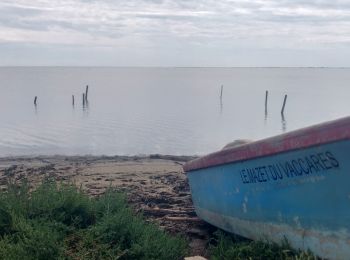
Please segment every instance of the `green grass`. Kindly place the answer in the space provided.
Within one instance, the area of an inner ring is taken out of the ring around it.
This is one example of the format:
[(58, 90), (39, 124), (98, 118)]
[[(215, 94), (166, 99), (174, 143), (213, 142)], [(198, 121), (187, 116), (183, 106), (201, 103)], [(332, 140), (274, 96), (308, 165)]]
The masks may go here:
[(214, 233), (214, 237), (210, 246), (211, 260), (246, 259), (257, 260), (274, 259), (278, 260), (282, 259), (291, 260), (310, 260), (317, 259), (312, 253), (299, 251), (292, 249), (286, 240), (281, 242), (281, 246), (275, 243), (271, 243), (267, 241), (253, 241), (240, 238), (236, 237), (237, 236), (227, 234), (222, 231), (218, 231)]
[(20, 185), (9, 183), (6, 191), (0, 194), (0, 259), (131, 259), (183, 259), (187, 251), (186, 241), (179, 237), (171, 236), (154, 225), (145, 222), (142, 216), (134, 214), (132, 210), (128, 207), (124, 195), (111, 189), (99, 198), (91, 198), (73, 185), (59, 184), (51, 180), (46, 180), (34, 191), (30, 193), (28, 184), (24, 181)]

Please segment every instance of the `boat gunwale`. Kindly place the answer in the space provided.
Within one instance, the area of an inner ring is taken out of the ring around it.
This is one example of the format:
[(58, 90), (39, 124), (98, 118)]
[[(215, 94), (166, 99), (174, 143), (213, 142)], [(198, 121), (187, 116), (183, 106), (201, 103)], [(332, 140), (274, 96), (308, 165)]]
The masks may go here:
[(234, 147), (221, 150), (196, 159), (186, 163), (183, 167), (185, 172), (193, 171), (220, 165), (244, 161), (273, 155), (277, 154), (311, 147), (344, 140), (350, 139), (350, 117), (346, 117), (344, 118), (338, 119), (300, 129), (283, 134)]

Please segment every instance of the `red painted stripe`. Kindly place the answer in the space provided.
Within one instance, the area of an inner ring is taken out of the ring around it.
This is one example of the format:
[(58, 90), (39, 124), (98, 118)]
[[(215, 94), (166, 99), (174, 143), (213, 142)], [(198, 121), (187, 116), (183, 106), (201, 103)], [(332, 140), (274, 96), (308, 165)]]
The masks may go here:
[(350, 117), (344, 118), (309, 127), (294, 131), (288, 133), (273, 137), (250, 143), (244, 145), (223, 150), (213, 153), (191, 161), (184, 165), (184, 171), (189, 171), (235, 162), (271, 155), (288, 151), (310, 147), (341, 140), (350, 139)]

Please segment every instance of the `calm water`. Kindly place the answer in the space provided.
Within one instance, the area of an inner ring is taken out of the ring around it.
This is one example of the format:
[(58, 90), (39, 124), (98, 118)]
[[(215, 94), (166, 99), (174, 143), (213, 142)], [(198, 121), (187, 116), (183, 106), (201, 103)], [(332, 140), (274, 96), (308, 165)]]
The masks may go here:
[[(156, 153), (171, 154), (202, 154), (215, 151), (234, 139), (260, 139), (313, 124), (350, 115), (350, 69), (301, 69), (201, 68), (44, 68), (0, 68), (0, 156), (12, 155), (81, 154), (131, 155)], [(87, 106), (82, 106), (82, 94), (89, 84), (89, 102)], [(284, 94), (288, 94), (284, 121), (280, 114)], [(269, 90), (268, 111), (266, 116), (264, 107), (265, 90)], [(224, 85), (222, 102), (220, 102), (220, 87)], [(34, 96), (38, 96), (38, 104), (36, 108), (33, 104)], [(72, 106), (72, 95), (75, 95), (75, 106)]]

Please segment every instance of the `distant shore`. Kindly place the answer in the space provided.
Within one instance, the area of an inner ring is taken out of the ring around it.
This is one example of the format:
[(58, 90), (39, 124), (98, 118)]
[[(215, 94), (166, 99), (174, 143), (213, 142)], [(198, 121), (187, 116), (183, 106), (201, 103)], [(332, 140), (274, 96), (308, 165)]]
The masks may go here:
[(8, 180), (19, 181), (27, 178), (30, 186), (34, 188), (47, 176), (63, 182), (73, 182), (91, 196), (98, 196), (104, 193), (108, 187), (114, 187), (126, 193), (130, 204), (137, 212), (142, 212), (147, 219), (156, 223), (170, 233), (182, 234), (188, 239), (191, 250), (191, 255), (206, 255), (206, 247), (212, 227), (196, 217), (192, 203), (188, 184), (186, 176), (183, 172), (182, 165), (188, 161), (197, 157), (193, 156), (150, 155), (146, 156), (60, 156), (9, 157), (0, 158), (0, 188), (4, 188)]

